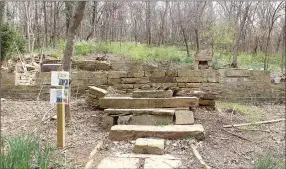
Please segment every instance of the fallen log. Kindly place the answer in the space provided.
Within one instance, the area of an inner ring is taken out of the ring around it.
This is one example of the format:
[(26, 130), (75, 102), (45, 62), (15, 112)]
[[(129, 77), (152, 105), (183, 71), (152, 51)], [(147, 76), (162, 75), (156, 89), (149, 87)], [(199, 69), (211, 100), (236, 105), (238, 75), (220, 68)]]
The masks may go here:
[(209, 169), (211, 169), (211, 167), (206, 164), (203, 160), (201, 156), (197, 150), (195, 145), (193, 144), (191, 144), (192, 151), (195, 156), (199, 161), (202, 166), (204, 166), (204, 168)]
[(239, 127), (244, 126), (254, 125), (263, 124), (275, 123), (276, 122), (285, 121), (285, 118), (281, 118), (281, 119), (272, 120), (266, 121), (262, 121), (251, 123), (244, 123), (238, 124), (228, 125), (224, 125), (223, 128)]

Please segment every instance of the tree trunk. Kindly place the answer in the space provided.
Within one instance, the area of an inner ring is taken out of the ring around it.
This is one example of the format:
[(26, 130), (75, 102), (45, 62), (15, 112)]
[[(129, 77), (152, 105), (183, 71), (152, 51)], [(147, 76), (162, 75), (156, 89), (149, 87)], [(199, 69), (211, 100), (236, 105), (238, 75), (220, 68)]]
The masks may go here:
[(183, 37), (187, 53), (187, 57), (190, 57), (190, 55), (188, 43), (187, 36), (185, 32), (185, 31), (181, 18), (181, 14), (180, 10), (181, 12), (180, 5), (179, 3), (181, 2), (178, 2), (177, 7), (178, 7), (179, 21), (181, 29), (181, 30)]
[(25, 31), (26, 35), (27, 51), (30, 52), (31, 50), (31, 41), (30, 36), (31, 38), (30, 33), (30, 9), (29, 11), (30, 7), (30, 2), (26, 2), (26, 3), (24, 2), (25, 18), (25, 25), (26, 33)]
[(0, 1), (0, 24), (4, 23), (6, 19), (5, 20), (6, 16), (5, 3), (7, 2), (4, 1)]
[(97, 11), (98, 1), (94, 1), (93, 3), (92, 10), (92, 18), (91, 23), (92, 27), (89, 34), (88, 35), (86, 39), (87, 41), (91, 38), (93, 37), (96, 27), (97, 13)]
[(47, 20), (47, 15), (46, 6), (46, 2), (43, 2), (44, 8), (43, 6), (44, 14), (44, 19), (45, 33), (45, 47), (49, 46), (48, 45), (48, 34), (47, 25), (48, 27)]
[[(77, 31), (80, 25), (83, 18), (86, 4), (86, 1), (79, 1), (81, 2), (77, 2), (77, 6), (73, 17), (71, 21), (71, 25), (68, 32), (68, 36), (66, 42), (66, 43), (63, 60), (63, 70), (71, 72), (71, 61), (73, 53), (74, 45), (74, 40), (76, 35), (76, 31)], [(68, 123), (71, 119), (70, 106), (68, 105), (70, 104), (66, 105), (65, 109), (66, 119)], [(69, 92), (69, 96), (71, 96), (71, 87), (70, 85)]]
[(57, 14), (58, 8), (57, 10), (58, 6), (57, 8), (58, 5), (57, 4), (59, 3), (55, 2), (54, 3), (54, 8), (53, 23), (53, 28), (52, 43), (53, 47), (57, 46), (56, 45), (56, 41), (57, 29)]
[(251, 3), (247, 4), (247, 5), (245, 9), (245, 13), (244, 11), (242, 22), (241, 20), (240, 26), (237, 32), (236, 40), (234, 48), (234, 53), (233, 60), (231, 66), (231, 67), (236, 68), (238, 67), (237, 59), (239, 50), (239, 45), (241, 37), (242, 32), (248, 16), (249, 9), (251, 5)]
[(146, 12), (146, 18), (147, 34), (147, 39), (148, 37), (147, 41), (147, 44), (150, 45), (151, 45), (152, 41), (151, 28), (151, 3), (152, 2), (148, 1), (146, 3), (146, 9), (147, 7)]
[(159, 40), (159, 47), (162, 43), (163, 45), (165, 41), (164, 36), (165, 21), (165, 20), (169, 4), (169, 1), (166, 1), (165, 5), (165, 9), (163, 15), (161, 17), (161, 26)]
[(72, 18), (73, 6), (73, 2), (69, 1), (66, 1), (65, 4), (65, 8), (66, 22), (66, 31), (65, 33), (66, 37), (68, 36), (68, 32), (70, 24), (71, 16)]

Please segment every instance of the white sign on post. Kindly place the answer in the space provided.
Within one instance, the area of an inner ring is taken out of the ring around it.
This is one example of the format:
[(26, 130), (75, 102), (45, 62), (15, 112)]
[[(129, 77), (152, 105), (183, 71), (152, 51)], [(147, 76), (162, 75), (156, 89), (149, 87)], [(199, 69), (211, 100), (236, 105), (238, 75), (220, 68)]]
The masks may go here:
[(52, 87), (65, 86), (65, 88), (68, 88), (69, 86), (69, 72), (63, 71), (52, 71), (51, 74), (51, 85)]
[(50, 89), (50, 103), (55, 104), (68, 104), (68, 89)]
[(50, 103), (55, 104), (68, 104), (69, 99), (68, 96), (68, 89), (66, 88), (69, 88), (69, 72), (63, 71), (52, 71), (51, 74), (51, 83), (52, 89), (50, 89)]

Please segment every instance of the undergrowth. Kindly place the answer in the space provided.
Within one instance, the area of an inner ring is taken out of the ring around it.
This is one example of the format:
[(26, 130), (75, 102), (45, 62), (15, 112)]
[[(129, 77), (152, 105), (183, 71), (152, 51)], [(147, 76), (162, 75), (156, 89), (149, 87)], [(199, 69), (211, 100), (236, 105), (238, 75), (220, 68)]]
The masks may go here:
[[(191, 57), (187, 57), (185, 49), (179, 46), (149, 46), (146, 44), (136, 44), (132, 42), (107, 42), (109, 43), (101, 42), (83, 41), (79, 41), (75, 43), (74, 54), (74, 58), (79, 60), (84, 58), (84, 56), (96, 53), (101, 53), (105, 54), (110, 53), (114, 55), (121, 56), (126, 56), (132, 60), (147, 61), (170, 61), (180, 63), (193, 63), (194, 55), (195, 51), (190, 51)], [(265, 55), (263, 53), (251, 54), (241, 52), (238, 57), (238, 64), (239, 68), (248, 69), (255, 69), (262, 70), (264, 65), (264, 59)], [(221, 68), (228, 67), (232, 62), (232, 54), (223, 52), (216, 50), (214, 53), (213, 60), (212, 60), (214, 68)], [(269, 56), (269, 70), (277, 72), (277, 71), (281, 71), (282, 56), (273, 54)], [(62, 39), (57, 46), (57, 47), (53, 49), (49, 48), (45, 49), (44, 53), (50, 54), (52, 56), (58, 58), (62, 58), (65, 45), (65, 43)]]
[(254, 168), (252, 169), (282, 169), (286, 167), (285, 165), (285, 161), (284, 163), (283, 160), (278, 159), (274, 157), (274, 156), (269, 153), (268, 153), (258, 156), (257, 160), (255, 161)]
[(264, 116), (266, 112), (263, 110), (255, 106), (239, 104), (238, 103), (222, 102), (218, 102), (217, 105), (217, 107), (223, 110), (227, 110), (234, 111), (239, 115), (245, 120), (249, 122), (256, 122), (262, 120), (263, 114)]
[(52, 158), (55, 152), (55, 148), (48, 144), (44, 145), (40, 145), (40, 142), (38, 138), (31, 135), (27, 135), (29, 136), (20, 136), (14, 137), (4, 140), (4, 141), (1, 145), (1, 168), (4, 169), (30, 169), (34, 168), (43, 169), (48, 169), (52, 168), (53, 165), (54, 167), (54, 162), (52, 162)]

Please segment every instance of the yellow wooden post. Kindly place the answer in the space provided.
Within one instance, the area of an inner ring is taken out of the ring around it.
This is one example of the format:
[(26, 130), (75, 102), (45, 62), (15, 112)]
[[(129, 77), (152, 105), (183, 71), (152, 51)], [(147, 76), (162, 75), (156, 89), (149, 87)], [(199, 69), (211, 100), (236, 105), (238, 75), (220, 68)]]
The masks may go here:
[[(62, 104), (57, 104), (57, 147), (61, 149), (65, 147), (65, 105), (61, 103)], [(58, 88), (63, 89), (64, 89), (64, 86), (62, 86)]]

